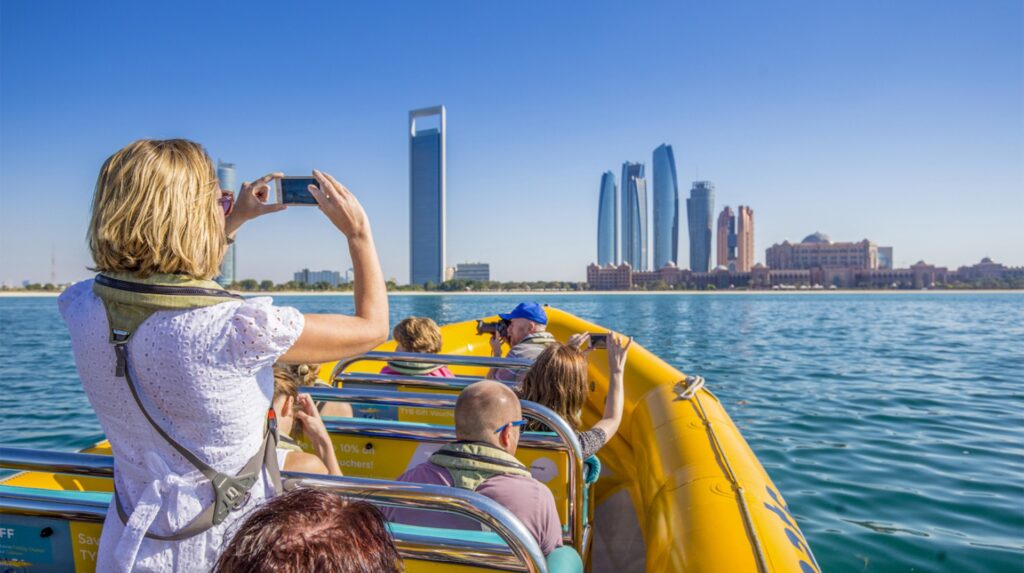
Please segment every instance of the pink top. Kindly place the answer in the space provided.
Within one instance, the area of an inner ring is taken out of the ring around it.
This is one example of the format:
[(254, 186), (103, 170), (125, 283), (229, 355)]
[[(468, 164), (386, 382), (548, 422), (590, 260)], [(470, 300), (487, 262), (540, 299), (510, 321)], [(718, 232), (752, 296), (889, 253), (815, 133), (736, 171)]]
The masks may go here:
[[(441, 367), (421, 375), (427, 376), (451, 378), (456, 377), (447, 366), (442, 365)], [(380, 372), (380, 374), (397, 375), (402, 375), (403, 373), (394, 370), (389, 366), (385, 366)]]
[[(512, 475), (495, 475), (482, 482), (474, 491), (494, 500), (512, 512), (526, 527), (534, 537), (545, 555), (562, 545), (562, 531), (553, 495), (545, 485), (531, 477)], [(386, 513), (391, 521), (405, 524), (457, 529), (479, 529), (479, 524), (467, 518), (444, 512), (387, 508)], [(448, 470), (431, 462), (425, 462), (400, 475), (398, 481), (431, 485), (452, 486), (454, 482)]]

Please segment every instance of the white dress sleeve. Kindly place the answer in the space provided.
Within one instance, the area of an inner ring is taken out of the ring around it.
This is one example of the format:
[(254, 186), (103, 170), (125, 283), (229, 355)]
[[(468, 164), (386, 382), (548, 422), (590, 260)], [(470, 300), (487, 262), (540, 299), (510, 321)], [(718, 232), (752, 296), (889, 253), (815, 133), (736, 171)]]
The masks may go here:
[(304, 317), (298, 310), (292, 307), (273, 306), (271, 297), (259, 297), (242, 302), (231, 319), (228, 335), (234, 340), (224, 346), (237, 369), (254, 371), (270, 366), (295, 343), (304, 328)]

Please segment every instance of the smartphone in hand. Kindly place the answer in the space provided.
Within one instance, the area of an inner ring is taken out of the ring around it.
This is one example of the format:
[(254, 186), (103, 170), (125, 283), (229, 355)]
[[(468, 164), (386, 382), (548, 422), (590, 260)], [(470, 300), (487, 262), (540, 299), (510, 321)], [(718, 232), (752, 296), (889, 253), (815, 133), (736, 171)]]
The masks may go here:
[(608, 333), (589, 333), (589, 347), (595, 349), (606, 349), (607, 347)]
[(308, 189), (309, 184), (319, 187), (317, 180), (312, 177), (296, 176), (286, 176), (276, 180), (276, 195), (277, 203), (281, 204), (305, 206), (317, 206), (318, 204), (316, 200)]

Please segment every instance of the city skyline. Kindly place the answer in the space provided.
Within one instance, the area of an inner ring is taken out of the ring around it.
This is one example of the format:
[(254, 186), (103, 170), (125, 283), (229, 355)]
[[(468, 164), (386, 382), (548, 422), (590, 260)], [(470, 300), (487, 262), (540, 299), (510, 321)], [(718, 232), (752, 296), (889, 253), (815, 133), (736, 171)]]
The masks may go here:
[[(409, 109), (444, 101), (448, 109), (447, 258), (491, 261), (495, 279), (583, 280), (583, 266), (594, 260), (595, 176), (661, 141), (672, 142), (680, 185), (707, 178), (735, 205), (737, 199), (757, 209), (756, 245), (773, 245), (819, 230), (852, 240), (864, 237), (896, 247), (893, 267), (905, 268), (920, 260), (953, 268), (989, 257), (1009, 265), (1023, 265), (1024, 155), (1024, 8), (1018, 3), (938, 4), (912, 0), (891, 4), (793, 2), (785, 5), (715, 6), (637, 4), (624, 32), (644, 32), (639, 42), (607, 44), (585, 31), (623, 26), (620, 6), (548, 6), (542, 22), (523, 6), (406, 7), (404, 20), (385, 7), (310, 5), (286, 8), (256, 2), (230, 13), (188, 3), (170, 6), (110, 2), (83, 10), (60, 0), (42, 5), (12, 2), (0, 3), (0, 222), (1, 282), (48, 281), (53, 255), (58, 283), (87, 278), (91, 261), (84, 240), (93, 185), (102, 160), (134, 139), (184, 137), (203, 143), (212, 157), (236, 162), (236, 182), (253, 180), (273, 170), (301, 176), (316, 168), (332, 173), (356, 194), (371, 218), (386, 279), (409, 280), (408, 139), (403, 130)], [(344, 241), (316, 209), (294, 208), (249, 223), (238, 233), (237, 277), (285, 281), (294, 268), (350, 268)], [(268, 21), (309, 32), (301, 41), (280, 45), (222, 42), (223, 28), (247, 29)], [(609, 70), (626, 69), (641, 83), (627, 94), (606, 89)], [(446, 36), (422, 43), (418, 30), (458, 22)], [(277, 80), (276, 74), (318, 78), (313, 90)], [(688, 266), (689, 235), (679, 230), (679, 266)], [(726, 30), (690, 44), (675, 38), (709, 29)], [(172, 29), (193, 28), (197, 39), (182, 48)], [(144, 25), (155, 18), (166, 24), (155, 30)], [(535, 256), (558, 244), (557, 255)]]

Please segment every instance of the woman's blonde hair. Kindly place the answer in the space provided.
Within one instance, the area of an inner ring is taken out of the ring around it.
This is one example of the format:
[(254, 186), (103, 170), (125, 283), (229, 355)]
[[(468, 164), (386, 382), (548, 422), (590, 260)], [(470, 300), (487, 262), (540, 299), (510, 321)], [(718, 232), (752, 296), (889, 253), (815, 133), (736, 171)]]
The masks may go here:
[(159, 140), (144, 139), (133, 142), (109, 157), (102, 166), (96, 184), (88, 233), (88, 242), (95, 264), (95, 272), (130, 272), (144, 278), (156, 273), (181, 274), (200, 279), (210, 279), (217, 276), (226, 247), (222, 209), (219, 204), (219, 186), (212, 161), (199, 144), (183, 139)]
[(418, 353), (438, 353), (442, 346), (442, 339), (440, 329), (432, 319), (423, 317), (408, 317), (399, 322), (393, 329), (393, 337), (404, 351)]
[[(536, 402), (548, 407), (560, 415), (574, 430), (579, 431), (582, 425), (580, 414), (585, 401), (587, 382), (587, 362), (582, 352), (573, 347), (553, 342), (545, 348), (529, 369), (517, 392), (520, 399)], [(540, 429), (531, 424), (528, 429), (533, 430)]]
[(274, 398), (275, 399), (282, 395), (294, 398), (298, 396), (298, 388), (301, 386), (312, 386), (316, 382), (320, 368), (320, 364), (299, 364), (295, 365), (279, 364), (274, 364), (273, 368), (275, 385)]

